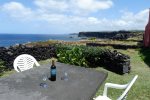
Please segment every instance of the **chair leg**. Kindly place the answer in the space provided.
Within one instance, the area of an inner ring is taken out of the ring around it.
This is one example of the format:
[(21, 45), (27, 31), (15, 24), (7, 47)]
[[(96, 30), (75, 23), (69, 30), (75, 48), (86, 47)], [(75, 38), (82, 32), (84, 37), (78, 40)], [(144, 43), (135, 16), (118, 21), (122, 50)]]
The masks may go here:
[(126, 100), (127, 96), (127, 94), (126, 94), (122, 100)]

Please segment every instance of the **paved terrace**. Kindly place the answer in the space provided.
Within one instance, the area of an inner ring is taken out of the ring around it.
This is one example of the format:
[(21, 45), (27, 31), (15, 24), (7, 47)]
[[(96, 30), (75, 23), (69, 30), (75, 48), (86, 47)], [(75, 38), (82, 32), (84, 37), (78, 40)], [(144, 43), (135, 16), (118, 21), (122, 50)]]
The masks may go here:
[[(2, 78), (0, 78), (0, 100), (92, 100), (93, 97), (101, 85), (105, 80), (107, 76), (107, 73), (102, 72), (87, 68), (80, 67), (76, 66), (59, 63), (56, 63), (57, 71), (57, 79), (55, 82), (49, 81), (51, 80), (46, 80), (45, 83), (47, 83), (48, 87), (46, 88), (41, 87), (40, 84), (41, 83), (43, 82), (42, 77), (42, 76), (46, 74), (49, 76), (50, 70), (50, 64), (44, 65), (39, 66), (41, 67), (35, 67), (32, 69), (22, 72), (13, 74), (8, 77)], [(63, 80), (61, 80), (61, 77), (64, 76), (64, 72), (67, 72), (68, 74), (68, 79), (67, 81)]]

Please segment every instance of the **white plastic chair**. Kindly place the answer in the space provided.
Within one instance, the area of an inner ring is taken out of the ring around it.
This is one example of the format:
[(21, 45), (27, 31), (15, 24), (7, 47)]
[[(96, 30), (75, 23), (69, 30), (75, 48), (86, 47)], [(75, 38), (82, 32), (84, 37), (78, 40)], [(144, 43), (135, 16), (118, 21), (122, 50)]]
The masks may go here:
[(20, 72), (33, 68), (34, 64), (37, 66), (41, 66), (40, 65), (33, 56), (32, 56), (28, 54), (23, 54), (21, 55), (20, 55), (17, 57), (16, 58), (14, 61), (13, 65), (15, 70), (18, 72)]
[(117, 100), (125, 100), (127, 96), (127, 94), (130, 89), (136, 80), (138, 76), (137, 74), (132, 80), (133, 81), (131, 81), (127, 84), (121, 85), (119, 84), (107, 83), (105, 85), (103, 93), (103, 96), (99, 96), (95, 98), (92, 99), (97, 100), (112, 100), (108, 97), (107, 96), (107, 92), (108, 88), (112, 88), (121, 89), (125, 89), (125, 90), (122, 94)]

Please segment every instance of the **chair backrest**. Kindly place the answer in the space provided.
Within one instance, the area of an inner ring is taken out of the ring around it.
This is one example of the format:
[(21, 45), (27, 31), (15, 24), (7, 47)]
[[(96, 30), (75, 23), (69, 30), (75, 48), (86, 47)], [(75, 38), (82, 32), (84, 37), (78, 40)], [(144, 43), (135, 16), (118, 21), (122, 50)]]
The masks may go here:
[(127, 85), (126, 89), (125, 90), (122, 94), (117, 100), (122, 100), (126, 98), (128, 92), (138, 77), (138, 75), (136, 75)]
[(15, 70), (18, 72), (21, 72), (27, 70), (31, 68), (33, 68), (34, 64), (37, 66), (41, 66), (40, 65), (33, 56), (32, 56), (28, 54), (22, 54), (17, 57), (16, 58), (14, 61), (13, 65)]

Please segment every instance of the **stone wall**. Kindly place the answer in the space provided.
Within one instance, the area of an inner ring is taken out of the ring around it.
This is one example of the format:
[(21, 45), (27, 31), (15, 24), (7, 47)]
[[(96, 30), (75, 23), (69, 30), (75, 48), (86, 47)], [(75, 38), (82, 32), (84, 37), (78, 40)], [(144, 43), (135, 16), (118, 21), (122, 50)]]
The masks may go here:
[(141, 47), (143, 46), (137, 45), (127, 45), (123, 44), (125, 45), (121, 44), (107, 44), (93, 43), (86, 43), (87, 46), (100, 46), (98, 47), (104, 46), (102, 47), (107, 46), (111, 46), (116, 49), (136, 49)]
[(15, 45), (17, 46), (4, 47), (0, 47), (0, 59), (4, 61), (6, 67), (8, 67), (8, 69), (13, 69), (13, 62), (16, 57), (21, 54), (29, 54), (35, 57), (38, 61), (40, 60), (44, 60), (52, 57), (56, 57), (55, 47), (53, 45), (45, 46), (37, 46), (31, 47), (33, 46), (19, 45)]
[(101, 59), (102, 57), (101, 61), (100, 61), (103, 66), (105, 66), (106, 69), (117, 73), (120, 74), (122, 74), (129, 73), (131, 68), (130, 63), (130, 57), (129, 56), (116, 51), (117, 50), (112, 51), (114, 52), (107, 50), (101, 54), (100, 57)]

